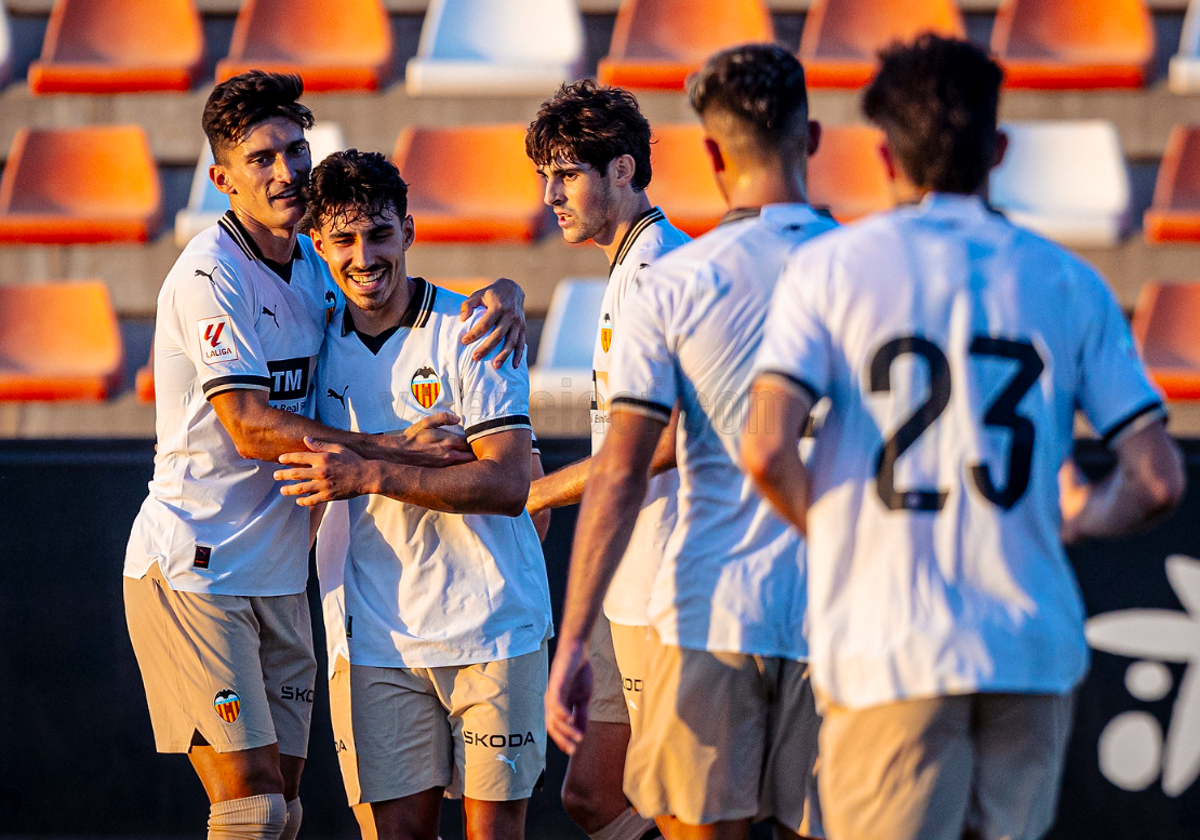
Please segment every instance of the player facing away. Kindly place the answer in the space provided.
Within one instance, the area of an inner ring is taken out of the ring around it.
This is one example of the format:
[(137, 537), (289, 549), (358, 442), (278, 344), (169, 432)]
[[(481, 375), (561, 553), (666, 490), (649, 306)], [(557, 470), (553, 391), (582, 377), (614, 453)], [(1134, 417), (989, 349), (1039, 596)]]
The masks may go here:
[[(295, 234), (305, 208), (301, 190), (311, 166), (304, 130), (312, 125), (311, 112), (297, 101), (302, 91), (300, 77), (251, 72), (216, 86), (206, 104), (202, 123), (215, 158), (209, 177), (230, 200), (230, 212), (188, 244), (165, 281), (158, 300), (155, 349), (157, 452), (149, 493), (134, 523), (123, 571), (127, 622), (144, 681), (158, 751), (187, 753), (210, 799), (210, 838), (294, 838), (300, 824), (299, 781), (306, 755), (315, 665), (306, 597), (309, 516), (279, 496), (266, 461), (300, 447), (306, 433), (327, 436), (365, 452), (427, 464), (459, 463), (473, 457), (458, 436), (427, 424), (405, 435), (376, 439), (325, 428), (313, 420), (312, 384), (315, 361), (337, 293), (308, 237)], [(501, 285), (508, 317), (515, 314), (512, 295)]]
[[(651, 129), (632, 93), (586, 80), (564, 86), (542, 105), (526, 136), (526, 150), (544, 180), (544, 202), (553, 208), (566, 242), (592, 241), (603, 250), (611, 265), (596, 334), (593, 359), (592, 454), (599, 452), (609, 425), (609, 359), (623, 338), (622, 311), (644, 267), (690, 238), (670, 224), (661, 210), (651, 205), (645, 191), (652, 178), (650, 162)], [(655, 829), (653, 823), (631, 808), (622, 788), (626, 751), (640, 714), (648, 602), (651, 585), (676, 520), (675, 416), (659, 441), (644, 502), (589, 642), (594, 681), (586, 735), (570, 758), (562, 792), (565, 811), (595, 840), (637, 840)], [(533, 482), (527, 507), (532, 513), (580, 502), (591, 464), (590, 457)]]
[[(1146, 379), (1121, 312), (1099, 275), (1067, 251), (1005, 221), (980, 196), (1006, 144), (996, 125), (1001, 69), (969, 43), (930, 36), (887, 50), (862, 102), (866, 116), (886, 132), (882, 151), (902, 206), (799, 247), (778, 285), (759, 358), (742, 451), (747, 470), (784, 518), (807, 533), (809, 560), (809, 633), (813, 681), (823, 708), (820, 786), (827, 830), (836, 839), (1033, 840), (1052, 824), (1072, 712), (1072, 693), (1087, 669), (1083, 606), (1061, 542), (1130, 532), (1177, 503), (1184, 483), (1179, 452), (1165, 430), (1162, 402)], [(1077, 406), (1116, 453), (1117, 469), (1099, 484), (1084, 483), (1071, 460), (1073, 418)], [(796, 454), (798, 437), (815, 402), (831, 401), (807, 468)]]
[(334, 426), (366, 433), (403, 429), (441, 411), (458, 415), (475, 460), (437, 470), (364, 458), (343, 446), (309, 440), (310, 450), (281, 456), (281, 491), (305, 506), (349, 498), (349, 549), (344, 571), (346, 634), (349, 648), (351, 728), (335, 736), (352, 744), (357, 757), (355, 785), (363, 802), (369, 802), (378, 839), (435, 838), (443, 793), (463, 796), (468, 838), (523, 838), (527, 800), (545, 769), (545, 736), (541, 699), (546, 684), (547, 642), (552, 633), (548, 584), (538, 535), (525, 506), (533, 467), (527, 369), (477, 363), (461, 339), (470, 327), (458, 318), (464, 298), (407, 275), (405, 255), (416, 233), (407, 208), (407, 187), (393, 164), (380, 154), (351, 150), (332, 155), (316, 168), (307, 191), (315, 245), (347, 301), (330, 323), (318, 367), (319, 417)]
[(753, 819), (773, 819), (777, 836), (821, 835), (813, 775), (819, 722), (805, 673), (804, 568), (800, 537), (759, 499), (737, 467), (741, 406), (774, 284), (792, 247), (835, 226), (805, 203), (806, 162), (819, 137), (819, 125), (808, 121), (803, 70), (794, 56), (775, 45), (750, 45), (719, 52), (689, 82), (689, 98), (704, 127), (706, 149), (730, 211), (716, 229), (662, 257), (640, 275), (639, 289), (626, 302), (609, 372), (610, 428), (589, 476), (574, 543), (562, 629), (546, 699), (547, 726), (568, 753), (582, 739), (590, 678), (587, 639), (614, 570), (622, 557), (646, 494), (647, 472), (674, 405), (679, 404), (679, 520), (654, 582), (650, 601), (641, 730), (629, 748), (624, 789), (639, 813), (655, 817), (667, 838), (746, 838)]

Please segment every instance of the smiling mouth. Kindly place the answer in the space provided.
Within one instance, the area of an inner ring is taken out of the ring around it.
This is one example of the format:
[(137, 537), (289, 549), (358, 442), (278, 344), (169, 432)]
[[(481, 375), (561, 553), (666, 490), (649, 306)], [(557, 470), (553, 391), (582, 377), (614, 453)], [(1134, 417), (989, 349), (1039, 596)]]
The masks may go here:
[(360, 288), (369, 288), (379, 284), (386, 278), (388, 271), (386, 268), (381, 268), (368, 272), (362, 272), (348, 273), (347, 276), (351, 283)]
[(271, 201), (286, 200), (292, 200), (299, 199), (301, 194), (299, 186), (294, 186), (281, 191), (271, 197)]

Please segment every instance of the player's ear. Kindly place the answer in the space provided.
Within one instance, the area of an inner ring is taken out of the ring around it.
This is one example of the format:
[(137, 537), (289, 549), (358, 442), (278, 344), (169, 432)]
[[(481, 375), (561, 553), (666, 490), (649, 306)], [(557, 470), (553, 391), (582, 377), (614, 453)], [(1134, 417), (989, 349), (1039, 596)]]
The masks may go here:
[(991, 168), (998, 167), (1002, 162), (1006, 154), (1009, 142), (1009, 137), (1004, 130), (998, 129), (996, 133), (995, 147), (991, 164)]
[(406, 251), (411, 247), (415, 240), (415, 223), (412, 215), (408, 214), (404, 219), (401, 226), (402, 244), (403, 250)]
[(310, 238), (316, 251), (320, 257), (328, 262), (324, 242), (321, 233), (320, 228), (314, 224), (309, 233)]
[(878, 150), (881, 157), (884, 163), (888, 178), (892, 181), (896, 180), (897, 174), (896, 167), (892, 151), (889, 146), (885, 137), (880, 143)]
[(813, 156), (818, 150), (822, 136), (823, 129), (821, 123), (815, 120), (809, 120), (807, 127), (807, 156)]
[(611, 161), (609, 167), (609, 173), (614, 186), (623, 188), (631, 183), (636, 172), (636, 163), (630, 154), (622, 154)]
[(703, 141), (705, 151), (710, 161), (711, 166), (714, 172), (719, 173), (725, 171), (726, 167), (721, 150), (717, 142), (709, 137), (705, 137)]
[(218, 191), (226, 195), (234, 193), (234, 189), (229, 177), (228, 173), (224, 166), (214, 163), (209, 166), (208, 173), (210, 179)]

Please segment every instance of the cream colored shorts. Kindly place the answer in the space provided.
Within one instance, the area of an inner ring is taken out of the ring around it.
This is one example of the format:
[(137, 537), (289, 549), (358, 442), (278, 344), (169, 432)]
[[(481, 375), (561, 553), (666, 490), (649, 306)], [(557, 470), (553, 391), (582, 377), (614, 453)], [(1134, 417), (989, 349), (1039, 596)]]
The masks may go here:
[(593, 690), (588, 709), (588, 721), (629, 725), (630, 721), (622, 688), (622, 678), (614, 648), (612, 625), (602, 613), (597, 619), (589, 640), (590, 660), (593, 672)]
[(350, 666), (346, 659), (340, 655), (336, 658), (333, 673), (329, 680), (330, 709), (335, 751), (340, 766), (349, 804), (353, 806), (362, 802), (358, 781), (358, 761), (352, 727), (350, 696)]
[(828, 703), (820, 743), (823, 760), (819, 782), (829, 834), (839, 840), (863, 840), (884, 837), (895, 840), (960, 840), (966, 830), (982, 840), (1036, 840), (1049, 829), (1053, 821), (1073, 712), (1073, 695), (973, 694), (898, 702), (864, 709), (849, 710)]
[(411, 795), (433, 788), (445, 788), (447, 795), (486, 801), (513, 801), (527, 798), (538, 785), (545, 767), (546, 737), (543, 700), (547, 682), (547, 644), (535, 652), (509, 659), (458, 667), (412, 668), (383, 668), (351, 664), (349, 686), (351, 728), (341, 736), (358, 760), (341, 762), (344, 774), (352, 763), (357, 778), (345, 780), (348, 793), (357, 789), (360, 802), (380, 802)]
[(645, 678), (644, 674), (647, 638), (647, 627), (610, 623), (612, 643), (620, 678), (631, 731), (631, 739), (636, 737), (640, 729), (641, 711), (644, 703), (642, 698)]
[(267, 597), (248, 597), (175, 591), (170, 588), (156, 563), (142, 579), (123, 578), (127, 625), (142, 675), (158, 752), (185, 753), (193, 746), (207, 743), (219, 752), (239, 751), (278, 743), (281, 754), (306, 758), (316, 672), (307, 594)]
[(668, 814), (691, 826), (745, 819), (773, 819), (804, 836), (823, 837), (815, 774), (819, 723), (805, 663), (775, 658), (691, 650), (662, 644), (653, 628), (647, 631), (646, 662), (641, 731), (628, 752), (624, 785), (627, 796), (641, 814), (650, 817)]

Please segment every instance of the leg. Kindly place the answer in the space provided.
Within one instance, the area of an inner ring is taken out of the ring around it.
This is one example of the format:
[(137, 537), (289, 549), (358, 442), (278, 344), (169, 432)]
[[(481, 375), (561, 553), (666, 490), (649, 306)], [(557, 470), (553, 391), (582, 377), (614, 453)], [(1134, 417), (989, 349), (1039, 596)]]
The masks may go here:
[(378, 834), (376, 830), (372, 806), (368, 803), (363, 803), (352, 807), (352, 811), (359, 826), (361, 838), (363, 840), (378, 840)]
[(444, 789), (439, 787), (408, 796), (369, 804), (376, 836), (380, 840), (437, 840), (441, 802)]
[(751, 822), (749, 819), (724, 821), (703, 825), (688, 825), (672, 817), (667, 816), (659, 818), (659, 824), (666, 840), (748, 840)]
[(569, 762), (562, 790), (562, 801), (564, 809), (574, 822), (589, 835), (595, 834), (621, 816), (629, 807), (622, 788), (626, 752), (630, 735), (630, 726), (589, 719), (586, 735)]
[(188, 755), (212, 803), (244, 798), (261, 794), (284, 794), (284, 781), (280, 768), (280, 759), (277, 746), (272, 745), (239, 751), (220, 753), (206, 744), (193, 747)]
[(522, 840), (525, 836), (525, 825), (528, 799), (500, 802), (485, 801), (464, 797), (463, 801), (467, 840)]

